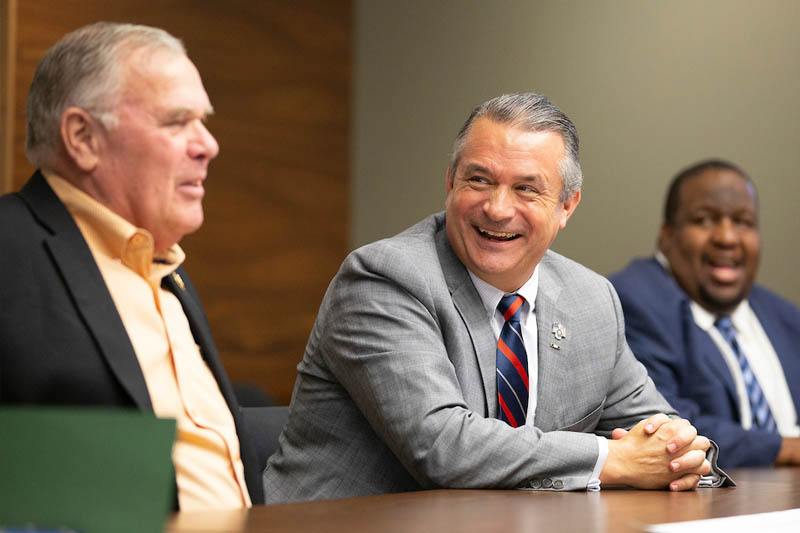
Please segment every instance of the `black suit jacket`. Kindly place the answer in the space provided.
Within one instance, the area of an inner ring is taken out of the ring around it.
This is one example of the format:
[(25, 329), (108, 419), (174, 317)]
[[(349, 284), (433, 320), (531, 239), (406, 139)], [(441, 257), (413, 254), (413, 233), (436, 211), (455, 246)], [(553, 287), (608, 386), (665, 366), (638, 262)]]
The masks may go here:
[[(0, 197), (0, 404), (99, 406), (131, 407), (146, 412), (153, 411), (145, 381), (133, 348), (114, 303), (89, 248), (72, 217), (38, 170), (19, 192)], [(186, 288), (180, 289), (170, 275), (162, 285), (177, 296), (186, 315), (196, 342), (232, 413), (240, 442), (248, 489), (254, 503), (263, 503), (263, 491), (255, 451), (246, 435), (243, 418), (231, 385), (218, 356), (200, 300), (187, 274), (182, 267), (177, 270)]]

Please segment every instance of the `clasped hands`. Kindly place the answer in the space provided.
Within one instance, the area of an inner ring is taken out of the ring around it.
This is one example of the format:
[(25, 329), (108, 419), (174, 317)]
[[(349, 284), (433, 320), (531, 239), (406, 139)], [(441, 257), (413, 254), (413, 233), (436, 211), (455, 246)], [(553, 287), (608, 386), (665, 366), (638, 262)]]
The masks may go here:
[(711, 467), (705, 456), (710, 444), (708, 438), (697, 434), (697, 430), (685, 419), (670, 419), (666, 414), (657, 414), (639, 422), (629, 431), (618, 428), (612, 431), (612, 440), (608, 441), (609, 453), (605, 464), (600, 474), (600, 480), (603, 485), (625, 485), (637, 488), (650, 489), (660, 489), (668, 487), (672, 491), (682, 491), (696, 488), (701, 476), (710, 473)]

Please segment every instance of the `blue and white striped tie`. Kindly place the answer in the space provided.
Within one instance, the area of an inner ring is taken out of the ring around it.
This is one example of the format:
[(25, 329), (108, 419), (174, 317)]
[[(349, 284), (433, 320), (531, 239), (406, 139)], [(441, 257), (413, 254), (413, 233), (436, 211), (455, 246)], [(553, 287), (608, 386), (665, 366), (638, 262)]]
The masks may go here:
[(731, 320), (727, 315), (716, 319), (715, 325), (730, 346), (741, 368), (743, 378), (751, 409), (754, 427), (773, 433), (777, 432), (777, 427), (766, 399), (760, 386), (749, 364), (745, 355), (740, 348), (736, 337), (736, 333)]

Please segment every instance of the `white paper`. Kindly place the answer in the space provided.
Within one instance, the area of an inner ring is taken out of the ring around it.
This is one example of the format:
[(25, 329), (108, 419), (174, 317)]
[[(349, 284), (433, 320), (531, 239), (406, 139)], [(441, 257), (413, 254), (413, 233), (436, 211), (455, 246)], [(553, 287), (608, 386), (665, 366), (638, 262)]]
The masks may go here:
[(644, 530), (649, 533), (751, 533), (755, 532), (786, 533), (797, 533), (800, 529), (800, 509), (791, 509), (791, 510), (700, 520), (651, 525)]

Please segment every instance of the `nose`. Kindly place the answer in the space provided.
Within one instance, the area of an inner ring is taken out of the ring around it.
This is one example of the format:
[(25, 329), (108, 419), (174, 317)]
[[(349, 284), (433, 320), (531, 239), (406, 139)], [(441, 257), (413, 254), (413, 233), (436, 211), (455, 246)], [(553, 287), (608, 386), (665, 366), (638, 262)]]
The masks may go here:
[(496, 187), (491, 192), (483, 207), (486, 214), (491, 220), (496, 221), (512, 218), (514, 213), (513, 199), (510, 192), (504, 187)]
[(713, 226), (711, 236), (714, 243), (720, 246), (734, 246), (739, 242), (740, 238), (739, 232), (736, 226), (730, 218), (726, 216), (719, 219), (719, 221)]
[(217, 156), (219, 152), (219, 146), (216, 140), (202, 121), (196, 120), (196, 130), (189, 143), (189, 155), (194, 159), (205, 160), (209, 161)]

